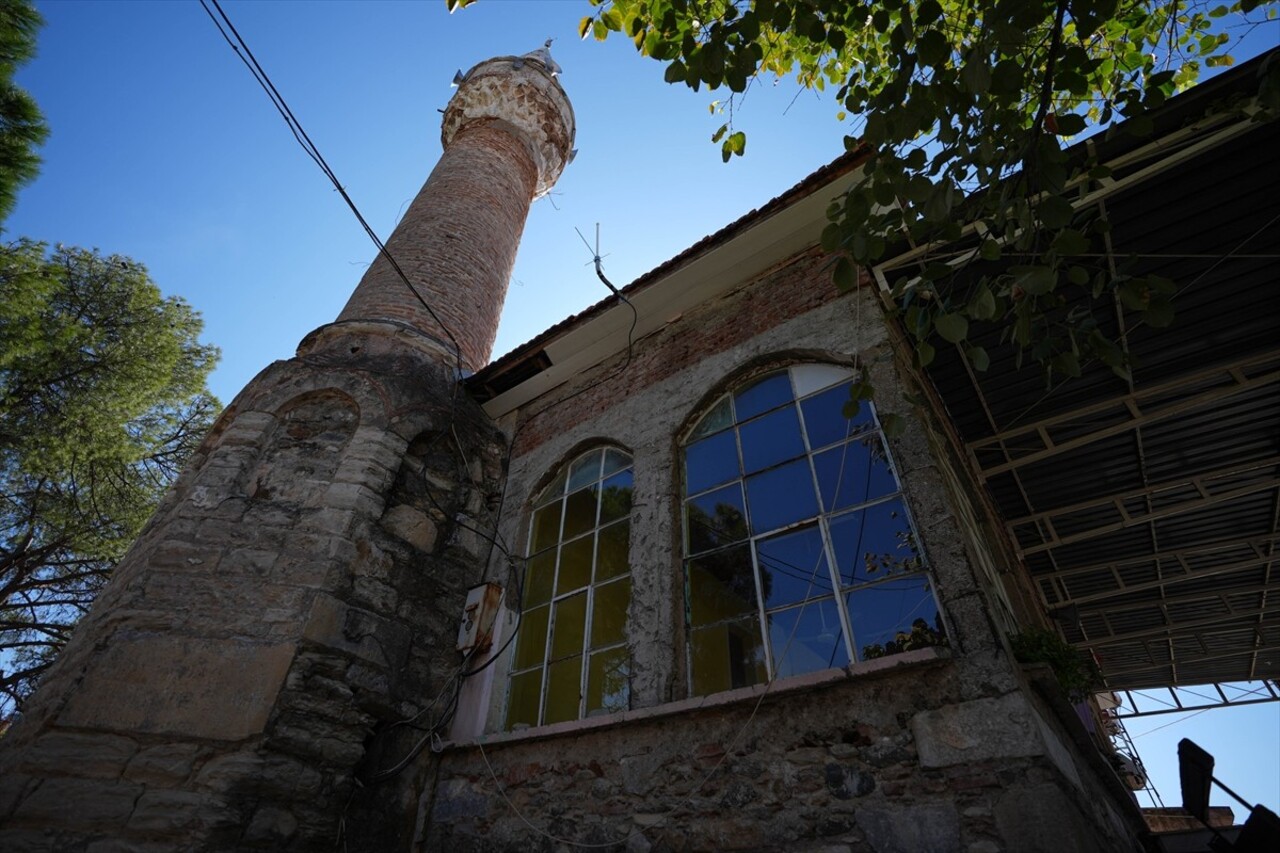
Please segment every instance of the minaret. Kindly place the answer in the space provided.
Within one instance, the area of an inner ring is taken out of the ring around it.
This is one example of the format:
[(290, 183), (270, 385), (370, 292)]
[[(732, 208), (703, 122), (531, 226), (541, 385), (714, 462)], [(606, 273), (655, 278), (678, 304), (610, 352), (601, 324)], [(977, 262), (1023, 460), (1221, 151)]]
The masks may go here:
[(384, 256), (377, 256), (339, 316), (339, 323), (365, 321), (398, 321), (426, 333), (451, 352), (458, 345), (464, 370), (472, 372), (488, 363), (519, 241), (532, 200), (549, 192), (571, 156), (575, 129), (573, 111), (555, 76), (558, 70), (546, 47), (522, 57), (503, 57), (485, 61), (459, 77), (459, 88), (445, 111), (441, 136), (444, 153), (387, 244), (389, 253), (449, 331), (444, 331)]
[(425, 714), (460, 662), (453, 645), (467, 589), (486, 578), (488, 504), (500, 488), (505, 444), (495, 426), (458, 386), (459, 374), (486, 363), (530, 201), (551, 189), (572, 153), (574, 116), (547, 49), (481, 62), (462, 79), (443, 117), (443, 156), (386, 245), (421, 301), (384, 257), (376, 258), (336, 321), (307, 335), (294, 358), (268, 366), (228, 406), (0, 745), (0, 850), (332, 850), (340, 823), (354, 839), (346, 849), (406, 850), (404, 805), (425, 765), (353, 799), (358, 783), (407, 753), (417, 735), (397, 722)]

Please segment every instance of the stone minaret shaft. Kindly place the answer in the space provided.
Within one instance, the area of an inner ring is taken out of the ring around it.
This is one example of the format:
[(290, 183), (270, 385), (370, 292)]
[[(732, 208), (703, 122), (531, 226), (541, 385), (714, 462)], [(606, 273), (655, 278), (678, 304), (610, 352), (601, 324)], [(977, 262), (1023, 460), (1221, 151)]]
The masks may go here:
[(473, 532), (487, 526), (486, 499), (500, 490), (505, 441), (474, 401), (457, 391), (457, 361), (472, 370), (487, 362), (519, 238), (532, 199), (550, 188), (570, 156), (574, 116), (545, 51), (483, 62), (469, 73), (444, 114), (444, 156), (388, 243), (400, 266), (458, 340), (458, 351), (381, 257), (371, 266), (338, 320), (307, 335), (296, 358), (269, 365), (228, 406), (0, 745), (0, 850), (101, 851), (334, 850), (340, 825), (347, 833), (338, 850), (408, 850), (417, 785), (431, 774), (429, 749), (406, 773), (380, 773), (413, 753), (420, 734), (403, 720), (430, 720), (432, 696), (440, 695), (461, 660), (453, 647), (467, 589), (485, 579), (488, 542)]
[[(533, 199), (549, 190), (561, 173), (572, 145), (575, 121), (568, 101), (542, 61), (532, 57), (488, 60), (470, 71), (446, 110), (442, 131), (444, 154), (387, 243), (389, 253), (456, 340), (465, 369), (476, 371), (488, 362), (521, 233)], [(377, 256), (339, 317), (339, 321), (392, 320), (404, 322), (452, 349), (454, 342), (409, 290), (385, 256)]]

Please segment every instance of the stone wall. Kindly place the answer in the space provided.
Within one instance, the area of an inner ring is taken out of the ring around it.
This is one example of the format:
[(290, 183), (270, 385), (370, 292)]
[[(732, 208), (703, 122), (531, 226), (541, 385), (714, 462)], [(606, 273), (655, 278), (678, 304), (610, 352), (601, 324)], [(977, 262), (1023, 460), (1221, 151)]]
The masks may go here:
[(760, 699), (763, 687), (629, 715), (590, 726), (563, 724), (544, 736), (498, 737), (448, 750), (422, 805), (428, 816), (418, 849), (448, 851), (519, 851), (589, 844), (626, 851), (791, 850), (925, 853), (929, 851), (1084, 853), (1131, 850), (1130, 837), (1094, 820), (1094, 807), (1049, 758), (1036, 716), (1018, 689), (997, 695), (978, 668), (925, 649), (830, 679), (803, 678)]
[[(631, 554), (633, 594), (628, 628), (633, 662), (630, 712), (502, 734), (506, 684), (500, 660), (481, 744), (457, 743), (423, 764), (415, 850), (559, 849), (573, 843), (622, 850), (792, 849), (877, 851), (1128, 850), (1141, 827), (1136, 810), (1099, 763), (1089, 760), (1009, 656), (1003, 635), (1017, 621), (1039, 618), (1024, 589), (1005, 589), (1015, 566), (945, 429), (901, 360), (870, 285), (838, 297), (823, 271), (824, 258), (811, 251), (682, 317), (600, 366), (528, 404), (510, 420), (517, 425), (502, 531), (506, 542), (525, 542), (529, 502), (557, 467), (595, 443), (619, 445), (635, 456)], [(947, 652), (928, 649), (776, 683), (758, 705), (763, 688), (689, 699), (683, 649), (680, 440), (703, 410), (727, 388), (758, 372), (805, 361), (853, 364), (855, 353), (875, 382), (877, 411), (906, 416), (907, 432), (888, 442), (904, 496), (914, 516), (951, 642)]]
[(500, 481), (503, 442), (473, 403), (453, 390), (453, 370), (394, 326), (320, 337), (299, 359), (270, 366), (233, 402), (127, 557), (0, 749), (0, 849), (16, 850), (331, 850), (342, 826), (367, 825), (382, 831), (383, 803), (396, 789), (386, 785), (373, 803), (354, 796), (356, 774), (375, 773), (382, 758), (416, 740), (392, 724), (421, 711), (457, 666), (454, 638), (466, 590), (478, 580), (488, 544), (462, 527), (480, 528)]

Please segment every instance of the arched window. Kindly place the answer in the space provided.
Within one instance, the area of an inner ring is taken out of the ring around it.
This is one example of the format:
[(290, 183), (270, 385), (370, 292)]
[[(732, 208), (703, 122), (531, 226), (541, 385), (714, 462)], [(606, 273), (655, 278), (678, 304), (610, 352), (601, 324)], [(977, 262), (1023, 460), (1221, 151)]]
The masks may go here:
[(632, 458), (614, 448), (596, 448), (573, 459), (535, 499), (524, 580), (521, 622), (515, 645), (505, 727), (547, 724), (626, 709), (630, 699), (630, 656), (626, 641), (626, 621), (632, 591), (628, 558), (632, 488)]
[(866, 402), (853, 420), (843, 416), (854, 375), (851, 370), (830, 365), (800, 365), (761, 376), (717, 400), (693, 428), (684, 446), (685, 501), (684, 506), (686, 609), (691, 693), (701, 695), (833, 667), (946, 641), (945, 635), (921, 552), (872, 406)]

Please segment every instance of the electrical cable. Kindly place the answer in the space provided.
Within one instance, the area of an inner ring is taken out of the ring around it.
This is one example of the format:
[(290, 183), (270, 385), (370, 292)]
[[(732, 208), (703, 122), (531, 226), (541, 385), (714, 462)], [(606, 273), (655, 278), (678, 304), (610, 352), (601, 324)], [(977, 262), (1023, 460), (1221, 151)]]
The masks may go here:
[[(284, 120), (301, 147), (318, 166), (343, 199), (364, 231), (404, 284), (446, 335), (452, 345), (457, 367), (457, 379), (461, 379), (464, 370), (459, 342), (451, 330), (425, 300), (366, 220), (291, 110), (217, 0), (200, 0), (201, 5), (228, 44), (249, 70)], [(217, 10), (218, 17), (210, 10), (208, 2)], [(458, 383), (454, 382), (455, 402)]]

